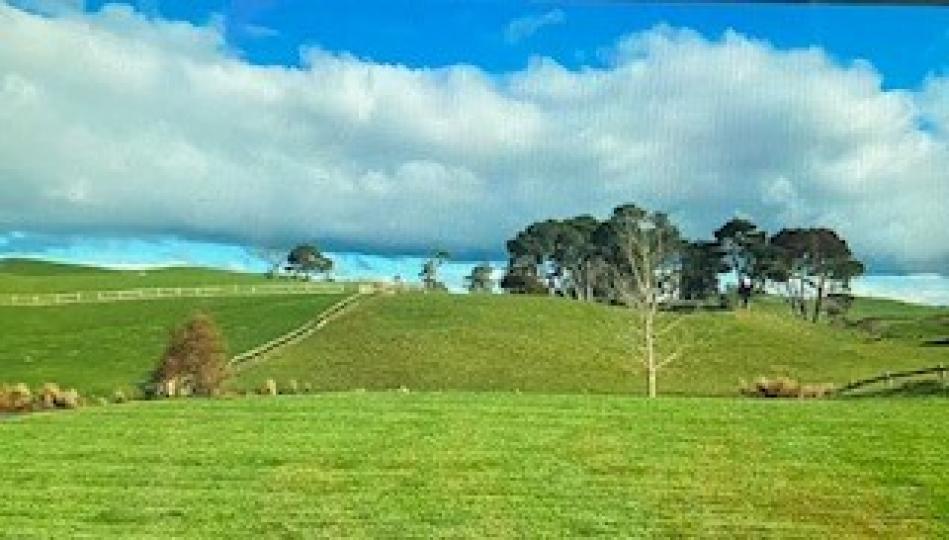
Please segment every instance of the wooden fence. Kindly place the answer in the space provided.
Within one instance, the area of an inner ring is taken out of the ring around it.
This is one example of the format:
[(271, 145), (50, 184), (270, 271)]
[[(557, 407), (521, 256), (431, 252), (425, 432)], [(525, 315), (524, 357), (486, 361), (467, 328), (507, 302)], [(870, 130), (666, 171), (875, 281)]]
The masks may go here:
[(880, 375), (851, 382), (836, 389), (834, 392), (839, 394), (857, 389), (874, 384), (884, 383), (888, 389), (894, 386), (895, 381), (903, 379), (925, 375), (930, 375), (934, 374), (938, 376), (939, 380), (945, 383), (949, 369), (945, 365), (941, 364), (934, 367), (897, 372), (887, 371)]
[[(343, 294), (346, 290), (346, 286), (340, 283), (297, 283), (291, 284), (229, 285), (194, 287), (142, 288), (126, 290), (83, 291), (66, 293), (12, 294), (0, 294), (0, 306), (32, 307), (92, 303), (104, 303), (122, 301), (137, 301), (176, 298), (203, 298), (243, 296), (295, 295), (316, 294)], [(359, 290), (372, 289), (373, 285), (359, 284)]]

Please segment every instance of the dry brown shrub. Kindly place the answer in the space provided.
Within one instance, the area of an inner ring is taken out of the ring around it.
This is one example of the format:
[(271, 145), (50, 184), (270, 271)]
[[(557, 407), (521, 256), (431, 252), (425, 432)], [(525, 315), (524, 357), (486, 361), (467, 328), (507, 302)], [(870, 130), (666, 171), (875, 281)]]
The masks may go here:
[(752, 385), (748, 385), (744, 380), (740, 381), (739, 390), (741, 394), (752, 397), (773, 398), (819, 398), (828, 395), (834, 387), (828, 384), (801, 384), (797, 381), (788, 377), (779, 377), (771, 379), (764, 377), (758, 377)]
[(24, 412), (32, 409), (33, 405), (33, 394), (27, 385), (21, 383), (12, 386), (4, 385), (0, 390), (0, 412)]
[(160, 385), (172, 380), (177, 382), (177, 395), (213, 395), (229, 375), (227, 363), (228, 359), (225, 342), (218, 326), (210, 315), (198, 312), (193, 315), (185, 324), (172, 331), (167, 348), (158, 366), (152, 376), (152, 382)]
[(69, 409), (79, 408), (81, 399), (77, 390), (73, 389), (69, 389), (64, 391), (59, 392), (56, 397), (55, 404), (58, 408)]
[(262, 395), (271, 396), (275, 396), (278, 394), (278, 390), (276, 382), (274, 379), (267, 379), (262, 386), (258, 392)]
[(37, 396), (37, 404), (44, 409), (50, 409), (56, 407), (56, 402), (61, 392), (61, 390), (57, 384), (53, 383), (45, 383), (41, 388)]
[(11, 410), (20, 412), (30, 410), (32, 407), (33, 395), (29, 387), (25, 383), (20, 383), (13, 386), (10, 391), (10, 398)]
[(800, 397), (813, 399), (826, 397), (828, 395), (832, 392), (834, 388), (832, 384), (826, 384), (819, 383), (815, 384), (806, 384), (801, 386), (801, 390)]

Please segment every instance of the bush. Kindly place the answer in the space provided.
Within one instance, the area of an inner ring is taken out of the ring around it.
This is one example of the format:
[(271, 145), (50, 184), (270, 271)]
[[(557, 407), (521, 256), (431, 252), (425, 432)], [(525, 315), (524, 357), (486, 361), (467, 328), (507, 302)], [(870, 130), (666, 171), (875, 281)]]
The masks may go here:
[(832, 391), (833, 386), (829, 384), (801, 384), (797, 381), (788, 377), (779, 377), (772, 379), (760, 376), (751, 386), (742, 380), (740, 384), (740, 393), (750, 397), (773, 398), (819, 398), (824, 397)]
[(20, 383), (13, 386), (6, 390), (7, 398), (7, 411), (18, 412), (24, 412), (32, 409), (33, 395), (27, 384)]
[(54, 383), (45, 383), (40, 390), (37, 399), (37, 405), (42, 408), (47, 409), (51, 409), (57, 407), (57, 401), (61, 392), (59, 386)]
[(281, 393), (286, 394), (296, 394), (300, 393), (300, 388), (298, 383), (296, 379), (291, 379)]
[(73, 389), (68, 389), (68, 390), (59, 392), (59, 393), (56, 397), (55, 404), (58, 408), (67, 409), (74, 409), (79, 407), (81, 399), (77, 390)]
[(278, 393), (278, 389), (275, 380), (271, 379), (267, 379), (259, 391), (260, 395), (272, 396), (276, 396)]
[(111, 400), (115, 403), (125, 403), (129, 401), (128, 397), (124, 391), (120, 390), (116, 390), (113, 394), (113, 399)]
[(176, 395), (189, 395), (194, 394), (207, 396), (215, 394), (229, 375), (226, 345), (220, 330), (210, 315), (196, 312), (185, 324), (172, 331), (166, 351), (151, 378), (152, 383), (160, 387), (176, 388)]

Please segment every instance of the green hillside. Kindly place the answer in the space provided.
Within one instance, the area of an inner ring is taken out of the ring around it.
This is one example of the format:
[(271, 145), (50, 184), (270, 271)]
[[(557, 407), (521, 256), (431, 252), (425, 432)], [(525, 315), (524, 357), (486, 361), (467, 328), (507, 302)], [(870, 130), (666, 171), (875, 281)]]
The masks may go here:
[(666, 538), (946, 538), (949, 532), (949, 476), (943, 473), (948, 434), (920, 420), (949, 416), (946, 400), (785, 402), (717, 399), (633, 399), (625, 397), (488, 394), (403, 394), (391, 392), (230, 400), (187, 400), (102, 407), (0, 421), (0, 489), (6, 496), (0, 508), (0, 530), (31, 538), (62, 537), (135, 538), (404, 538), (643, 537)]
[[(465, 296), (408, 294), (370, 299), (317, 334), (243, 374), (238, 385), (255, 386), (268, 377), (307, 381), (324, 390), (409, 388), (415, 390), (491, 390), (566, 393), (639, 393), (643, 386), (641, 369), (631, 360), (634, 346), (631, 313), (625, 309), (553, 298), (492, 295)], [(660, 393), (683, 395), (735, 395), (741, 378), (750, 381), (759, 376), (790, 376), (803, 381), (841, 384), (888, 370), (900, 370), (946, 362), (945, 349), (921, 346), (911, 339), (877, 339), (859, 328), (845, 329), (824, 324), (814, 325), (791, 317), (777, 300), (756, 303), (751, 311), (687, 315), (682, 342), (692, 344), (684, 359), (669, 366), (660, 376)], [(874, 308), (878, 315), (884, 311), (881, 303)]]
[(145, 270), (114, 270), (77, 265), (70, 265), (19, 259), (0, 259), (0, 293), (34, 293), (67, 292), (94, 290), (120, 290), (138, 288), (169, 287), (190, 287), (210, 285), (264, 283), (269, 281), (261, 274), (249, 274), (206, 268), (175, 267)]
[(211, 313), (221, 326), (233, 353), (245, 351), (297, 327), (341, 299), (343, 295), (307, 295), (135, 301), (50, 307), (0, 307), (0, 382), (25, 382), (33, 386), (48, 382), (77, 387), (84, 393), (110, 394), (117, 388), (131, 386), (142, 380), (155, 365), (166, 343), (170, 329), (199, 309)]

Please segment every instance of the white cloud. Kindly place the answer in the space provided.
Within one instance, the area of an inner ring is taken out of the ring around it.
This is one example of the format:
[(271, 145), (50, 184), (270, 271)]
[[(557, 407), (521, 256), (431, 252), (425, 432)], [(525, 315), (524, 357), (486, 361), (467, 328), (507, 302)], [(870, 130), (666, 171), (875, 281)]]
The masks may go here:
[(505, 40), (509, 43), (517, 43), (535, 34), (545, 27), (563, 24), (566, 20), (565, 13), (559, 9), (554, 9), (542, 14), (522, 17), (514, 19), (508, 23), (505, 29)]
[(371, 62), (316, 49), (303, 51), (303, 68), (250, 65), (227, 48), (219, 28), (144, 18), (127, 8), (109, 7), (96, 14), (51, 18), (32, 15), (0, 3), (0, 124), (14, 127), (0, 130), (0, 229), (53, 233), (176, 234), (192, 238), (245, 242), (317, 238), (335, 249), (388, 252), (425, 252), (435, 245), (478, 257), (503, 250), (503, 241), (532, 219), (589, 212), (604, 213), (617, 204), (632, 201), (671, 211), (690, 235), (706, 235), (736, 211), (774, 228), (822, 224), (838, 228), (875, 270), (945, 271), (949, 266), (948, 170), (946, 84), (937, 77), (922, 91), (883, 91), (879, 74), (864, 62), (841, 66), (817, 48), (784, 51), (734, 33), (712, 41), (689, 31), (662, 27), (630, 36), (613, 48), (607, 67), (572, 70), (538, 57), (524, 70), (495, 77), (469, 65), (426, 70)]

